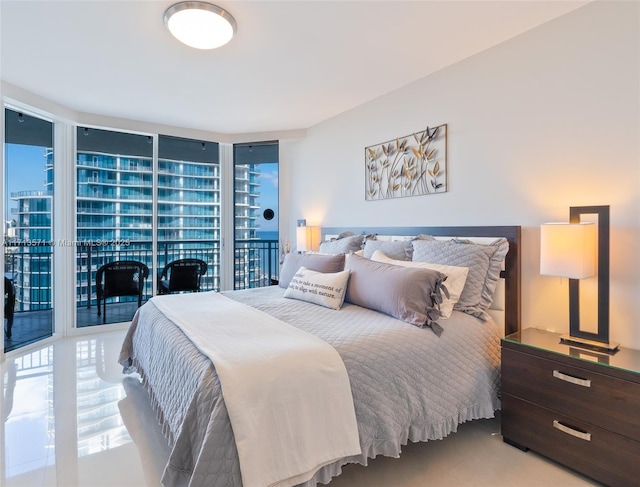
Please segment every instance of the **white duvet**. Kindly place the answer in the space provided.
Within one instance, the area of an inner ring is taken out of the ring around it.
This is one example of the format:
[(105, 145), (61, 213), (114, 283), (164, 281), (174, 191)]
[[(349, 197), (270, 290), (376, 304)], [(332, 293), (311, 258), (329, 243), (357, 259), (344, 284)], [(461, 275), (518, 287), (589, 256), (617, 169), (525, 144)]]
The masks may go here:
[(344, 363), (334, 348), (321, 339), (255, 309), (213, 292), (161, 296), (152, 298), (153, 304), (182, 330), (203, 354), (211, 359), (219, 377), (238, 452), (243, 487), (271, 486), (286, 487), (308, 481), (318, 469), (339, 459), (361, 453), (351, 388)]

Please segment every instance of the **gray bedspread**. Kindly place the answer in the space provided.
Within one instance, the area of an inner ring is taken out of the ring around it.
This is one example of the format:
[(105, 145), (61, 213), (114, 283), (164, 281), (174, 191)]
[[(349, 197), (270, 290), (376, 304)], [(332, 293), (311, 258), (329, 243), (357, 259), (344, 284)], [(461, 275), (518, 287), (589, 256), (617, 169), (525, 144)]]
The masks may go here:
[[(367, 464), (368, 459), (380, 455), (397, 457), (406, 442), (440, 439), (457, 430), (457, 425), (469, 420), (492, 417), (499, 405), (498, 392), (499, 382), (500, 332), (494, 322), (484, 322), (463, 313), (455, 312), (449, 320), (440, 321), (445, 331), (439, 338), (429, 329), (421, 329), (374, 311), (347, 304), (338, 311), (282, 297), (284, 289), (273, 287), (222, 293), (227, 296), (252, 306), (323, 339), (336, 349), (345, 363), (353, 394), (362, 455), (347, 458), (322, 468), (304, 487), (327, 483), (348, 463)], [(177, 327), (160, 313), (151, 300), (142, 307), (124, 342), (120, 360), (140, 373), (172, 450), (163, 478), (165, 486), (186, 486), (229, 487), (242, 485), (235, 442), (217, 375), (211, 361), (197, 350)]]

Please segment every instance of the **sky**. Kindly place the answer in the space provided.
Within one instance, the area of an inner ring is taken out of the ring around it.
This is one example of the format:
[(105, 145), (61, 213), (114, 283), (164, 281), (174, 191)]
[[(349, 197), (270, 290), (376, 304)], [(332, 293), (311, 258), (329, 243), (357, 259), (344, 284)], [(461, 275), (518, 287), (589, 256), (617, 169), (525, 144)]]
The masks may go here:
[[(257, 221), (260, 231), (278, 232), (278, 167), (277, 163), (265, 163), (260, 165), (259, 169), (261, 173), (260, 197), (258, 199), (260, 217)], [(276, 216), (270, 221), (265, 220), (262, 216), (263, 212), (269, 208), (274, 211)]]

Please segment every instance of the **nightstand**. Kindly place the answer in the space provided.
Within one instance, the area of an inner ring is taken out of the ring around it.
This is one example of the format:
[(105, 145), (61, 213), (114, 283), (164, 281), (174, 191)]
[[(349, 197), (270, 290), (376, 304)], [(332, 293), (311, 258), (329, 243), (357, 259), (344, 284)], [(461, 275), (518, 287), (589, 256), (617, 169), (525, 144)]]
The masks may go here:
[(526, 451), (530, 449), (607, 485), (614, 486), (640, 486), (640, 351), (622, 348), (612, 356), (560, 343), (560, 334), (532, 328), (506, 336), (502, 341), (502, 433), (504, 441)]

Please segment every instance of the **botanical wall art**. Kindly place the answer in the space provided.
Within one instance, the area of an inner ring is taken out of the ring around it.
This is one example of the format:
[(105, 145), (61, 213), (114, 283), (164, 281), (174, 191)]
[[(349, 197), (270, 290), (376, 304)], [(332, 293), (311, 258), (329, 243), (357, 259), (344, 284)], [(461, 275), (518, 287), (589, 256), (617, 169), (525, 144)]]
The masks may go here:
[(375, 200), (440, 193), (447, 191), (446, 124), (432, 128), (428, 127), (423, 131), (365, 148), (365, 200)]

